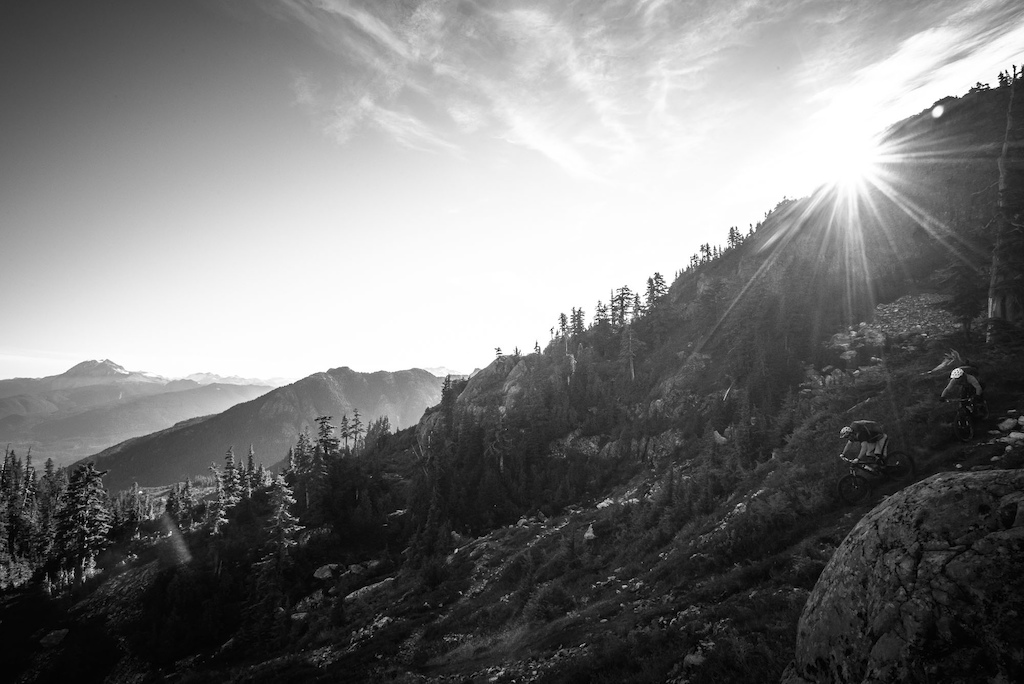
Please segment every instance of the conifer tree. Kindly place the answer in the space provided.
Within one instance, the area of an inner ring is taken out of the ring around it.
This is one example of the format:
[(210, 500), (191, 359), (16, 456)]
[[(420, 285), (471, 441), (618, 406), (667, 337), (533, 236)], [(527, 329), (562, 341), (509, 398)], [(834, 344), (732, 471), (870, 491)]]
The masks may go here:
[(295, 536), (301, 528), (296, 517), (292, 514), (291, 509), (296, 503), (292, 491), (283, 477), (279, 475), (272, 483), (270, 487), (270, 496), (271, 514), (268, 519), (266, 525), (267, 538), (270, 551), (269, 555), (275, 556), (282, 561), (295, 542)]
[(244, 476), (244, 496), (247, 498), (251, 497), (253, 491), (256, 487), (256, 472), (254, 447), (251, 443), (249, 448)]
[(330, 423), (333, 417), (324, 415), (316, 418), (318, 430), (317, 446), (326, 460), (330, 460), (339, 454), (341, 447), (341, 442), (334, 434), (335, 426)]
[(743, 238), (739, 228), (735, 226), (731, 226), (728, 231), (727, 244), (727, 249), (733, 249), (739, 246), (742, 242)]
[(223, 534), (225, 528), (228, 523), (227, 510), (229, 507), (229, 500), (225, 492), (224, 482), (224, 478), (217, 468), (215, 464), (211, 464), (210, 469), (213, 473), (215, 484), (215, 495), (213, 500), (207, 508), (207, 524), (210, 530), (210, 534), (215, 537)]
[(371, 452), (380, 448), (386, 443), (387, 437), (391, 434), (391, 430), (389, 418), (385, 415), (380, 417), (369, 424), (367, 428), (364, 440), (364, 448), (366, 452)]
[(441, 410), (444, 421), (445, 435), (450, 436), (453, 430), (454, 422), (455, 393), (453, 388), (450, 374), (445, 377), (442, 385), (441, 394)]
[(278, 617), (286, 601), (286, 594), (283, 590), (285, 571), (292, 563), (290, 550), (296, 545), (295, 537), (301, 529), (296, 516), (290, 511), (296, 502), (292, 492), (284, 477), (280, 475), (268, 485), (270, 497), (271, 513), (264, 528), (266, 536), (266, 550), (262, 558), (256, 565), (255, 592), (250, 610), (257, 615), (262, 614), (264, 619), (272, 624)]
[(646, 310), (649, 312), (653, 310), (658, 303), (667, 293), (667, 287), (664, 278), (659, 272), (655, 272), (647, 281), (647, 288), (645, 293), (646, 299)]
[(634, 360), (638, 350), (639, 344), (634, 335), (631, 326), (627, 325), (623, 330), (622, 335), (619, 358), (624, 362), (629, 373), (630, 381), (635, 381), (635, 377)]
[(343, 442), (345, 450), (348, 451), (349, 447), (349, 442), (351, 435), (351, 429), (347, 415), (348, 414), (344, 414), (340, 424), (340, 437)]
[(584, 312), (582, 307), (578, 308), (573, 307), (570, 324), (572, 335), (577, 338), (583, 335), (585, 331)]
[(55, 534), (56, 515), (61, 497), (66, 490), (68, 484), (66, 471), (57, 469), (52, 459), (47, 458), (44, 468), (44, 473), (39, 483), (39, 506), (38, 545), (37, 552), (40, 559), (49, 556), (54, 540)]
[(165, 505), (164, 512), (173, 519), (176, 523), (180, 523), (182, 517), (181, 496), (180, 498), (181, 488), (180, 483), (175, 483), (168, 493)]
[(190, 526), (196, 514), (197, 501), (190, 480), (186, 480), (182, 486), (179, 498), (181, 511), (181, 517), (178, 522), (185, 521)]
[(298, 436), (297, 442), (294, 450), (295, 470), (297, 474), (302, 475), (307, 474), (311, 468), (313, 451), (313, 445), (307, 427)]
[(222, 477), (222, 492), (225, 503), (225, 510), (229, 509), (237, 503), (241, 499), (242, 490), (241, 475), (237, 464), (235, 458), (232, 445), (225, 454), (225, 465)]
[(261, 462), (257, 467), (257, 488), (264, 488), (269, 486), (274, 479), (272, 474)]
[(364, 432), (363, 426), (358, 408), (353, 408), (354, 415), (350, 427), (352, 433), (353, 443), (353, 451), (358, 447), (359, 440)]
[(34, 508), (36, 500), (37, 490), (37, 477), (35, 469), (32, 464), (31, 451), (30, 447), (27, 452), (26, 457), (22, 482), (21, 501), (21, 505), (23, 509)]
[(109, 508), (107, 494), (101, 481), (105, 471), (97, 471), (93, 463), (89, 462), (75, 470), (71, 476), (56, 517), (56, 545), (63, 568), (73, 571), (76, 584), (83, 581), (87, 570), (93, 563), (96, 556), (107, 544), (107, 536), (112, 524), (112, 515)]
[(634, 302), (634, 297), (630, 288), (626, 284), (614, 292), (612, 303), (612, 322), (613, 326), (620, 327), (625, 325), (628, 321), (628, 312)]

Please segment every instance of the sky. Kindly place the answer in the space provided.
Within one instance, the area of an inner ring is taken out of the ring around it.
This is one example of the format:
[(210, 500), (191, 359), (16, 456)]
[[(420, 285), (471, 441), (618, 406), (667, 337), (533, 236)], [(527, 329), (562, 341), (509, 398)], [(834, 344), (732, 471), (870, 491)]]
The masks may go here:
[(198, 0), (61, 3), (40, 1), (4, 5), (0, 23), (0, 378), (52, 376), (83, 360), (108, 358), (127, 368), (178, 377), (197, 372), (294, 378), (344, 365), (363, 372), (440, 367), (468, 373), (504, 351), (545, 346), (560, 313), (583, 307), (589, 320), (598, 302), (623, 285), (639, 291), (656, 271), (671, 281), (703, 243), (724, 244), (729, 226), (748, 228), (785, 197), (801, 197), (834, 175), (881, 130), (949, 95), (957, 96), (1024, 61), (1024, 4), (1016, 0), (801, 0), (544, 0)]

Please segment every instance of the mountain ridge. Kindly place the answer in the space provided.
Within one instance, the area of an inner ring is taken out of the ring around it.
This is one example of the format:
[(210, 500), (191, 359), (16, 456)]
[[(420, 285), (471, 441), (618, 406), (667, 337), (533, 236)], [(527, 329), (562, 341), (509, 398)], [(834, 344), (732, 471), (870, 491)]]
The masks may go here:
[(243, 452), (253, 445), (258, 463), (269, 467), (283, 460), (300, 432), (307, 428), (314, 429), (317, 416), (332, 415), (336, 423), (346, 415), (351, 419), (358, 408), (364, 425), (386, 415), (393, 429), (414, 425), (426, 409), (439, 401), (442, 380), (422, 369), (358, 373), (345, 365), (311, 375), (216, 414), (178, 424), (158, 432), (116, 445), (81, 460), (95, 462), (98, 468), (109, 471), (106, 480), (112, 490), (122, 489), (136, 482), (144, 486), (166, 485), (206, 473), (211, 462), (220, 463), (229, 447)]
[(129, 438), (162, 429), (186, 418), (219, 412), (236, 403), (257, 397), (271, 388), (264, 386), (201, 385), (189, 380), (174, 380), (146, 372), (130, 371), (109, 359), (82, 361), (62, 373), (42, 378), (0, 380), (0, 441), (20, 450), (31, 448), (37, 459), (51, 458), (60, 466)]

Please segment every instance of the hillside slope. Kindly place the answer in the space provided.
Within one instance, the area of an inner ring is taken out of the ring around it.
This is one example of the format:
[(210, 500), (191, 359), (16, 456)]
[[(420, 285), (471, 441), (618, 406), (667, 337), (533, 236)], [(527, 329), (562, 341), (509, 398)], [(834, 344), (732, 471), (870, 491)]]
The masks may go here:
[(259, 463), (268, 466), (281, 462), (304, 428), (314, 428), (316, 416), (332, 415), (337, 423), (345, 415), (351, 418), (358, 408), (364, 425), (386, 415), (394, 428), (415, 424), (426, 408), (439, 400), (442, 380), (425, 371), (417, 369), (395, 372), (359, 373), (344, 367), (315, 374), (214, 415), (184, 422), (167, 429), (119, 444), (88, 458), (96, 463), (97, 468), (108, 471), (105, 482), (108, 489), (116, 491), (137, 482), (144, 486), (165, 485), (206, 473), (211, 463), (220, 463), (229, 447), (233, 447), (240, 459), (252, 444)]

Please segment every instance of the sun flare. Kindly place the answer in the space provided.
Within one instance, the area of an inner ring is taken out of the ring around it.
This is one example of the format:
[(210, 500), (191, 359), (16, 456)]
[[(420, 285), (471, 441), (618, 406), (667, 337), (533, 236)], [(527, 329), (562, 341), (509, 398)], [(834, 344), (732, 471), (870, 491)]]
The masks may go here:
[(841, 191), (850, 192), (862, 189), (878, 174), (881, 153), (877, 142), (871, 138), (851, 136), (847, 137), (837, 136), (825, 149), (821, 150), (820, 165), (821, 180)]

